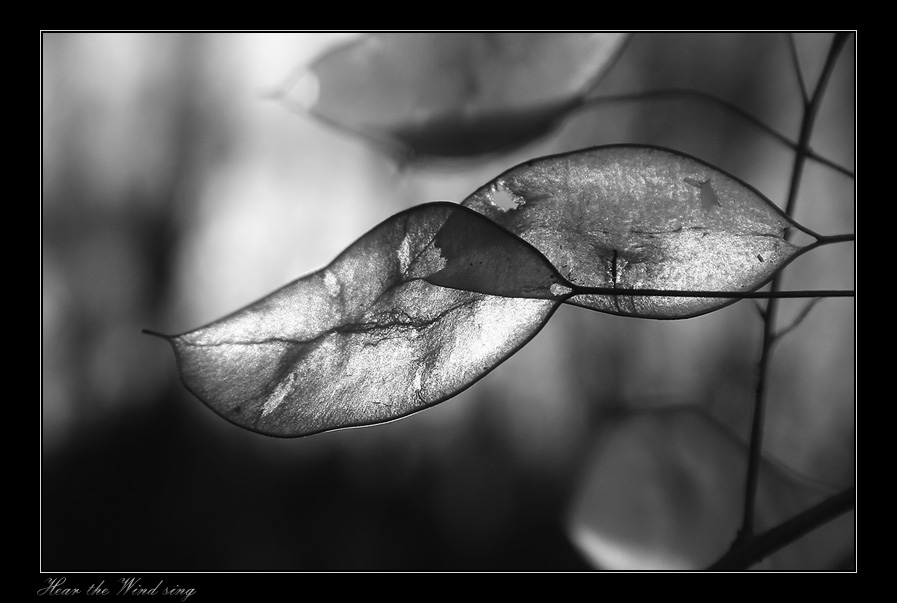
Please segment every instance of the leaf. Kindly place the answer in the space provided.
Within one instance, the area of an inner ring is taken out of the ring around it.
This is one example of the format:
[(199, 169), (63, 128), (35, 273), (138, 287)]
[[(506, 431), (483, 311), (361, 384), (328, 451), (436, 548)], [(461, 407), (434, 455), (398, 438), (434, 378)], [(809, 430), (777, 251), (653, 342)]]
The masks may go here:
[(425, 278), (431, 284), (494, 295), (558, 300), (571, 291), (569, 284), (538, 250), (483, 216), (465, 208), (465, 211), (453, 211), (433, 239), (433, 244), (445, 262), (441, 269)]
[[(748, 447), (707, 413), (696, 408), (671, 408), (658, 411), (634, 412), (605, 422), (572, 501), (567, 522), (569, 535), (584, 556), (600, 569), (667, 571), (704, 569), (723, 555), (732, 544), (741, 521)], [(758, 533), (772, 528), (831, 495), (834, 491), (801, 477), (766, 458), (762, 462), (755, 509), (755, 520)], [(768, 557), (760, 567), (773, 570), (815, 570), (831, 568), (853, 544), (852, 518), (846, 516), (828, 524)]]
[[(222, 417), (245, 428), (274, 436), (295, 437), (334, 429), (384, 422), (413, 413), (453, 396), (486, 374), (535, 335), (560, 302), (550, 291), (556, 273), (534, 248), (472, 211), (452, 203), (432, 203), (399, 213), (368, 232), (326, 267), (293, 282), (241, 310), (200, 329), (170, 338), (185, 386)], [(438, 286), (423, 279), (455, 285), (470, 285), (476, 292)], [(528, 293), (545, 299), (497, 296)]]
[[(533, 337), (562, 301), (612, 313), (653, 318), (681, 318), (711, 311), (735, 300), (668, 296), (651, 297), (583, 291), (581, 287), (675, 290), (745, 290), (758, 287), (800, 250), (782, 238), (790, 222), (756, 191), (694, 158), (652, 147), (615, 146), (544, 158), (514, 168), (472, 194), (462, 205), (434, 202), (400, 213), (368, 232), (327, 267), (294, 282), (230, 316), (195, 331), (167, 338), (173, 345), (184, 385), (214, 410), (236, 424), (270, 435), (296, 436), (396, 419), (449, 398), (483, 376)], [(517, 208), (505, 211), (494, 203), (499, 194), (513, 195)]]
[[(499, 223), (539, 249), (567, 280), (577, 286), (685, 291), (756, 291), (802, 249), (785, 240), (786, 229), (798, 226), (757, 190), (707, 163), (678, 152), (649, 146), (613, 145), (536, 159), (514, 167), (477, 190), (462, 203)], [(608, 295), (589, 294), (572, 297), (570, 303), (612, 314), (659, 319), (687, 318), (715, 310), (738, 300), (726, 298)], [(517, 205), (507, 211), (495, 200), (508, 195)]]
[(578, 105), (619, 54), (629, 34), (620, 33), (468, 32), (407, 33), (373, 33), (325, 54), (312, 63), (306, 76), (316, 78), (319, 97), (309, 109), (311, 114), (327, 122), (413, 154), (438, 157), (460, 157), (502, 151), (525, 144), (553, 129), (564, 115)]

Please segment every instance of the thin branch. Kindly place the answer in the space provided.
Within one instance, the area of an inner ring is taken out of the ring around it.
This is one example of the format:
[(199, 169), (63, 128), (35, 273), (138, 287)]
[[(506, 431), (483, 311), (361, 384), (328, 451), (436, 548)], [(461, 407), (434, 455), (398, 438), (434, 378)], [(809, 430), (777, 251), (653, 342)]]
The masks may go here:
[(855, 234), (843, 234), (841, 235), (830, 235), (828, 236), (816, 235), (817, 241), (819, 245), (834, 244), (834, 243), (851, 242), (855, 241)]
[[(803, 225), (791, 220), (792, 227), (803, 232), (817, 240), (811, 247), (816, 247), (824, 245), (839, 243), (850, 242), (855, 241), (855, 234), (850, 233), (835, 235), (822, 235)], [(786, 232), (786, 238), (791, 238), (792, 233)], [(803, 251), (810, 250), (805, 248)]]
[(675, 99), (679, 98), (704, 100), (718, 105), (730, 112), (742, 118), (790, 148), (797, 149), (797, 144), (752, 114), (735, 104), (702, 90), (690, 88), (670, 88), (633, 93), (587, 98), (584, 103), (593, 104), (664, 99)]
[(755, 307), (761, 319), (761, 320), (765, 320), (765, 309), (759, 301), (755, 301), (754, 303), (754, 307)]
[(833, 70), (836, 59), (845, 43), (847, 38), (846, 33), (836, 33), (816, 88), (811, 98), (805, 103), (804, 111), (798, 143), (798, 151), (795, 155), (792, 173), (791, 185), (785, 211), (789, 216), (793, 215), (799, 187), (802, 179), (802, 173), (809, 150), (809, 143), (815, 122), (821, 103), (824, 91)]
[(812, 159), (817, 162), (827, 166), (837, 171), (850, 178), (855, 179), (855, 173), (851, 170), (840, 165), (818, 154), (811, 149), (807, 149), (806, 153), (808, 158)]
[(805, 319), (816, 303), (823, 298), (815, 298), (810, 301), (792, 323), (792, 324), (776, 333), (775, 340), (778, 341), (788, 333), (792, 331)]
[[(776, 335), (775, 321), (778, 299), (772, 296), (768, 302), (764, 325), (751, 426), (749, 463), (746, 477), (743, 516), (741, 528), (732, 547), (739, 547), (752, 539), (754, 526), (754, 510), (759, 474), (765, 407), (767, 373), (770, 365), (770, 359)], [(785, 213), (789, 216), (793, 215), (808, 149), (813, 128), (825, 87), (828, 82), (836, 60), (846, 40), (846, 34), (835, 34), (819, 81), (811, 99), (805, 105), (797, 151), (795, 155)], [(772, 278), (770, 293), (778, 291), (781, 285), (781, 270)]]
[[(794, 227), (815, 239), (816, 240), (800, 249), (800, 253), (804, 254), (823, 246), (841, 243), (855, 242), (855, 234), (827, 235), (821, 235), (808, 228), (794, 222)], [(792, 233), (786, 231), (785, 238), (788, 239), (792, 238)]]
[(803, 101), (806, 104), (809, 100), (809, 96), (803, 76), (799, 61), (794, 34), (794, 32), (785, 33), (787, 39), (793, 65)]
[[(798, 143), (788, 138), (755, 116), (734, 104), (707, 92), (696, 89), (686, 88), (672, 88), (634, 93), (585, 98), (580, 108), (585, 108), (590, 106), (608, 103), (679, 98), (704, 100), (716, 104), (742, 118), (792, 150), (798, 149)], [(855, 178), (854, 172), (822, 156), (807, 148), (805, 152), (808, 157), (841, 173), (851, 178)]]
[[(771, 298), (767, 304), (763, 325), (763, 334), (757, 374), (755, 393), (751, 424), (749, 456), (745, 484), (745, 490), (742, 523), (732, 548), (750, 541), (754, 535), (754, 510), (759, 474), (763, 429), (765, 414), (765, 384), (775, 337), (776, 298)], [(774, 278), (771, 292), (778, 289), (779, 278)]]
[(855, 507), (855, 488), (849, 488), (827, 499), (770, 530), (754, 537), (749, 541), (732, 549), (708, 568), (709, 571), (732, 571), (748, 569), (768, 556), (832, 520), (849, 511)]

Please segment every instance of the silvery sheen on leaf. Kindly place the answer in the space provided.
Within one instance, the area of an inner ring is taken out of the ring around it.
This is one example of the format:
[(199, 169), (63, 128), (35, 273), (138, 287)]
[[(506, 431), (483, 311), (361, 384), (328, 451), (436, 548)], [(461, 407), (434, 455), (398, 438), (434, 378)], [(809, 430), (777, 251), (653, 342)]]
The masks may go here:
[[(784, 239), (785, 230), (795, 225), (757, 191), (695, 158), (664, 149), (628, 145), (604, 147), (537, 159), (512, 168), (468, 197), (461, 205), (443, 202), (420, 205), (391, 217), (360, 238), (327, 267), (299, 279), (231, 315), (194, 331), (170, 337), (184, 385), (219, 414), (235, 424), (269, 435), (289, 437), (390, 421), (441, 402), (470, 386), (530, 340), (563, 301), (609, 313), (646, 318), (687, 318), (723, 307), (736, 299), (582, 293), (578, 287), (691, 291), (750, 291), (758, 288), (801, 250)], [(495, 203), (496, 195), (510, 195), (517, 208), (504, 209)]]
[[(188, 389), (222, 417), (247, 429), (274, 436), (295, 437), (334, 429), (385, 422), (408, 415), (453, 396), (486, 374), (536, 334), (560, 302), (550, 289), (557, 281), (556, 272), (534, 248), (481, 216), (455, 203), (425, 204), (397, 214), (365, 234), (325, 268), (301, 278), (233, 314), (194, 331), (167, 338), (173, 346), (182, 380)], [(478, 236), (479, 251), (467, 248), (472, 231)], [(469, 286), (477, 291), (461, 290), (458, 286)], [(429, 277), (447, 287), (425, 281)]]
[[(515, 166), (479, 189), (462, 203), (506, 227), (541, 251), (566, 279), (577, 286), (688, 291), (752, 291), (758, 289), (801, 251), (784, 237), (788, 228), (795, 226), (770, 200), (748, 185), (705, 162), (681, 153), (651, 146), (613, 145), (540, 158)], [(576, 295), (568, 303), (618, 315), (662, 319), (689, 318), (732, 304), (737, 299), (614, 295)], [(497, 195), (509, 196), (517, 206), (507, 210), (494, 201)]]

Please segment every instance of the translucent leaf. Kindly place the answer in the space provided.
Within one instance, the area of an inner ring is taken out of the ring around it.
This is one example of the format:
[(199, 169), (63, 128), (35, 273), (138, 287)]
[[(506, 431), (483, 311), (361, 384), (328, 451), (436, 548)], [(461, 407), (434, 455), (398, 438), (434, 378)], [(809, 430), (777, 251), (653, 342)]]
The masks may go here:
[(315, 79), (318, 98), (309, 111), (323, 120), (362, 135), (419, 155), (459, 157), (504, 150), (530, 141), (554, 128), (558, 119), (578, 105), (620, 52), (628, 35), (624, 33), (462, 32), (432, 33), (373, 33), (319, 57), (310, 67), (304, 80)]
[(432, 284), (494, 295), (548, 299), (558, 299), (571, 291), (565, 280), (538, 250), (493, 222), (470, 210), (453, 211), (434, 237), (433, 246), (438, 250), (444, 262), (440, 270), (424, 278)]
[[(364, 235), (328, 266), (295, 281), (230, 316), (196, 330), (168, 338), (174, 349), (182, 380), (188, 389), (220, 415), (236, 424), (266, 434), (289, 437), (387, 421), (413, 413), (456, 394), (487, 373), (535, 335), (559, 303), (550, 292), (555, 273), (535, 249), (474, 212), (455, 204), (435, 203), (416, 207), (390, 218)], [(475, 285), (476, 292), (444, 287), (424, 280)], [(543, 299), (498, 296), (515, 293), (518, 286)], [(475, 232), (481, 241), (474, 243), (470, 232)], [(468, 244), (478, 245), (476, 252), (466, 248)], [(460, 263), (475, 264), (462, 271)]]
[[(741, 521), (748, 451), (746, 445), (705, 413), (695, 409), (670, 409), (661, 411), (634, 413), (605, 423), (573, 499), (568, 520), (569, 535), (584, 556), (598, 568), (612, 570), (693, 570), (706, 568), (726, 552), (734, 540)], [(755, 522), (758, 533), (769, 530), (835, 493), (766, 459), (762, 463), (755, 509)], [(853, 545), (852, 517), (843, 515), (766, 558), (759, 567), (774, 570), (815, 570), (832, 568)]]
[[(801, 250), (784, 239), (787, 228), (795, 226), (777, 207), (752, 187), (708, 164), (678, 152), (652, 147), (615, 145), (537, 159), (512, 168), (468, 197), (463, 204), (493, 219), (538, 248), (569, 281), (579, 286), (694, 291), (748, 291), (758, 289)], [(724, 298), (658, 297), (615, 295), (576, 295), (569, 302), (612, 314), (665, 319), (690, 317), (712, 311), (737, 300)], [(506, 210), (508, 197), (517, 205)]]

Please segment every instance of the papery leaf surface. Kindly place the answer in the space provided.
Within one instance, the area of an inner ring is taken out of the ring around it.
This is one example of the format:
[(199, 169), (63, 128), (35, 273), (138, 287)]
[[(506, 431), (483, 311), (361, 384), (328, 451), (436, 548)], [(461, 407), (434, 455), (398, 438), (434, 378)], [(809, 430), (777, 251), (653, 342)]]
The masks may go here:
[[(798, 226), (757, 190), (712, 165), (678, 152), (655, 147), (631, 145), (613, 145), (535, 159), (513, 168), (474, 192), (462, 204), (485, 215), (527, 241), (544, 254), (567, 280), (579, 286), (687, 291), (756, 291), (801, 251), (784, 237), (788, 228)], [(573, 296), (568, 302), (611, 314), (660, 319), (684, 318), (703, 314), (732, 303), (736, 299), (657, 296), (590, 295)], [(500, 196), (510, 197), (517, 206), (507, 209), (495, 200)]]
[(558, 300), (571, 291), (567, 282), (541, 253), (528, 243), (480, 214), (465, 208), (465, 211), (453, 210), (432, 240), (432, 244), (439, 252), (444, 263), (440, 269), (425, 278), (431, 284), (494, 295)]
[[(703, 410), (688, 407), (632, 412), (604, 422), (571, 501), (567, 523), (569, 535), (579, 550), (597, 568), (608, 570), (676, 571), (705, 569), (729, 550), (741, 523), (743, 506), (745, 469), (748, 459), (748, 446)], [(755, 508), (755, 522), (758, 533), (769, 530), (828, 497), (836, 491), (802, 477), (770, 459), (762, 459)], [(847, 515), (823, 526), (763, 560), (760, 568), (770, 570), (816, 570), (832, 568), (853, 546), (852, 516)]]
[(309, 65), (309, 74), (317, 79), (318, 100), (309, 108), (312, 115), (372, 139), (398, 147), (400, 151), (427, 156), (461, 157), (506, 150), (528, 142), (557, 126), (557, 120), (579, 104), (619, 54), (629, 34), (602, 32), (433, 32), (426, 33), (386, 32), (367, 35), (326, 53)]
[[(535, 335), (560, 302), (550, 291), (557, 277), (553, 269), (533, 247), (472, 211), (452, 203), (424, 204), (391, 217), (360, 238), (328, 266), (291, 283), (239, 311), (199, 329), (168, 338), (174, 349), (182, 381), (196, 396), (223, 417), (240, 426), (273, 436), (294, 437), (340, 428), (373, 424), (399, 418), (449, 398), (486, 374)], [(459, 285), (472, 285), (477, 291), (461, 290)], [(429, 283), (426, 277), (449, 286)]]

